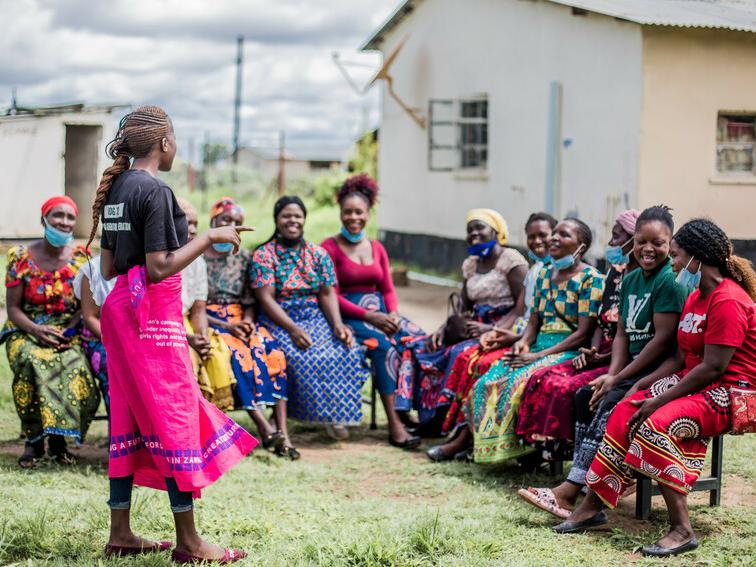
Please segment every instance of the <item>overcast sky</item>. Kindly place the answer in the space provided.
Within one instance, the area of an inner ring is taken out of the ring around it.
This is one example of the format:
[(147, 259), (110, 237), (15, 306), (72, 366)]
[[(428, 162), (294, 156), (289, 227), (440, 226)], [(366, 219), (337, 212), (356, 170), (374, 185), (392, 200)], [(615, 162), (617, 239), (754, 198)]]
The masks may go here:
[(396, 0), (0, 0), (0, 107), (10, 106), (12, 88), (16, 86), (19, 105), (43, 105), (69, 102), (155, 104), (165, 107), (174, 120), (182, 157), (186, 157), (189, 137), (194, 137), (198, 148), (207, 130), (215, 142), (231, 144), (237, 34), (245, 36), (242, 109), (242, 143), (269, 144), (285, 129), (293, 154), (347, 147), (366, 122), (373, 127), (378, 121), (378, 89), (361, 98), (353, 92), (332, 61), (331, 54), (337, 50), (343, 59), (367, 65), (349, 69), (359, 84), (366, 83), (381, 61), (378, 55), (357, 53), (357, 49), (398, 4)]

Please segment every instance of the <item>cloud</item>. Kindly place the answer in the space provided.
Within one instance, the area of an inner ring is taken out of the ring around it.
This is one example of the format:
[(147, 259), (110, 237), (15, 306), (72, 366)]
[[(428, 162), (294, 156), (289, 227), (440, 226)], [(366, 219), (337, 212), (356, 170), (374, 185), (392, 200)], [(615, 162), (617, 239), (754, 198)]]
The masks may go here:
[[(115, 102), (160, 104), (172, 114), (180, 143), (209, 136), (216, 142), (231, 143), (237, 34), (245, 35), (242, 120), (242, 139), (247, 141), (274, 140), (279, 130), (285, 130), (292, 148), (346, 148), (366, 122), (377, 122), (377, 91), (361, 98), (352, 91), (331, 60), (332, 53), (339, 50), (345, 59), (379, 66), (377, 55), (356, 53), (357, 47), (394, 8), (398, 0), (267, 0), (189, 1), (113, 0), (107, 2), (38, 0), (0, 0), (0, 53), (0, 106), (9, 104), (11, 89), (16, 86), (21, 105), (38, 105), (77, 101), (92, 103)], [(349, 70), (363, 84), (373, 71), (368, 67), (354, 67)]]

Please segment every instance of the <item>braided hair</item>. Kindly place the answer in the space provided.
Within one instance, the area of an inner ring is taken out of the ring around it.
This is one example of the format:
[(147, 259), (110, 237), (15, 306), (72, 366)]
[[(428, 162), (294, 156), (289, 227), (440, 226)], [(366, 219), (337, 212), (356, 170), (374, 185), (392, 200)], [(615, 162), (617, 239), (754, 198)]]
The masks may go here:
[(104, 204), (106, 200), (110, 189), (116, 178), (130, 167), (130, 159), (144, 157), (148, 155), (156, 143), (170, 134), (172, 130), (172, 123), (164, 110), (156, 106), (143, 106), (121, 118), (116, 136), (106, 145), (106, 154), (114, 160), (113, 164), (104, 171), (95, 195), (92, 211), (93, 225), (87, 245), (88, 248), (95, 236)]
[(724, 231), (712, 221), (702, 218), (698, 218), (685, 223), (673, 237), (676, 243), (689, 254), (702, 263), (718, 268), (722, 274), (736, 281), (748, 294), (752, 299), (756, 300), (756, 274), (750, 261), (733, 254), (733, 247), (731, 242)]
[(352, 195), (358, 195), (367, 201), (368, 207), (372, 208), (377, 201), (378, 187), (377, 183), (366, 173), (360, 173), (346, 179), (338, 191), (336, 196), (337, 202), (341, 205), (346, 198)]
[(665, 205), (661, 204), (659, 205), (650, 207), (643, 210), (636, 221), (636, 231), (638, 231), (640, 226), (645, 223), (656, 221), (663, 223), (669, 228), (670, 233), (674, 233), (674, 222), (671, 213), (671, 208)]
[(562, 220), (573, 223), (577, 226), (577, 234), (579, 243), (584, 245), (584, 249), (582, 250), (581, 255), (585, 254), (591, 246), (593, 238), (592, 232), (589, 226), (584, 222), (579, 219), (573, 217), (569, 217)]

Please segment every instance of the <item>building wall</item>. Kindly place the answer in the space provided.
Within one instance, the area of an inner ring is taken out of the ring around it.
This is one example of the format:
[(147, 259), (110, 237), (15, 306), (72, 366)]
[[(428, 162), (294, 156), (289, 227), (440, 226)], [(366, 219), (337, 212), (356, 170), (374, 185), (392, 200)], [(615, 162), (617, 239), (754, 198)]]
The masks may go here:
[(643, 29), (643, 103), (640, 154), (639, 203), (646, 206), (663, 201), (674, 208), (677, 224), (696, 216), (708, 216), (723, 227), (731, 238), (746, 240), (756, 239), (756, 223), (753, 218), (756, 207), (756, 176), (732, 183), (716, 171), (716, 132), (718, 111), (756, 111), (756, 34), (714, 30), (688, 30), (649, 27)]
[(636, 200), (641, 80), (641, 30), (637, 25), (594, 14), (574, 16), (569, 8), (545, 2), (514, 0), (429, 0), (419, 3), (415, 11), (388, 34), (382, 49), (386, 54), (405, 37), (409, 38), (391, 68), (395, 90), (405, 102), (427, 114), (429, 99), (489, 95), (489, 160), (487, 175), (471, 179), (454, 172), (432, 172), (428, 170), (428, 132), (418, 127), (383, 90), (379, 175), (382, 194), (379, 216), (380, 228), (396, 233), (419, 233), (455, 238), (464, 237), (464, 216), (467, 209), (480, 206), (497, 208), (508, 219), (514, 244), (524, 244), (524, 222), (530, 213), (544, 208), (550, 83), (559, 80), (563, 89), (562, 137), (572, 142), (561, 150), (561, 206), (555, 215), (576, 214), (588, 222), (598, 234), (595, 251), (600, 253), (617, 212)]
[[(106, 166), (104, 148), (108, 135), (114, 131), (111, 114), (103, 113), (87, 113), (83, 114), (67, 114), (39, 117), (24, 116), (4, 117), (0, 120), (0, 217), (0, 238), (28, 238), (41, 236), (40, 217), (40, 205), (50, 197), (65, 194), (65, 156), (66, 124), (100, 125), (106, 133), (100, 141), (97, 170), (101, 173)], [(83, 235), (90, 221), (87, 212), (91, 208), (96, 185), (91, 188), (90, 198), (78, 201), (82, 226), (77, 228), (77, 235)]]

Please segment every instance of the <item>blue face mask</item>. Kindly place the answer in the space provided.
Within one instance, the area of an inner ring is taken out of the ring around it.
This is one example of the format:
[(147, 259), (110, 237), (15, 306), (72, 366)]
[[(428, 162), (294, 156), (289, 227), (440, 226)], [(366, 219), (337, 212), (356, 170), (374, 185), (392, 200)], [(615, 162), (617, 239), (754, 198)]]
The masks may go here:
[(623, 248), (632, 241), (632, 238), (620, 246), (607, 246), (605, 254), (607, 262), (613, 265), (627, 265), (630, 261), (630, 255), (623, 252)]
[(538, 257), (532, 250), (528, 250), (527, 254), (530, 259), (534, 264), (540, 262), (546, 264), (550, 263), (552, 259), (550, 255), (547, 255), (543, 257)]
[(486, 258), (490, 256), (497, 242), (495, 239), (490, 241), (476, 244), (468, 247), (467, 251), (469, 255), (476, 256), (482, 258)]
[(212, 244), (213, 249), (217, 252), (226, 254), (227, 253), (231, 252), (233, 249), (233, 244), (231, 243), (216, 243)]
[(676, 282), (688, 291), (692, 291), (698, 287), (701, 279), (701, 266), (699, 261), (699, 268), (697, 272), (693, 273), (689, 271), (689, 267), (694, 258), (692, 256), (688, 263), (678, 274), (676, 278)]
[(583, 250), (584, 246), (581, 244), (578, 248), (573, 254), (557, 259), (552, 258), (552, 265), (557, 271), (561, 271), (573, 267), (576, 263), (576, 256)]
[(340, 234), (348, 241), (354, 244), (358, 243), (364, 239), (365, 235), (364, 229), (357, 234), (350, 233), (343, 225), (340, 228)]
[(51, 226), (45, 222), (44, 225), (44, 237), (54, 248), (62, 248), (72, 241), (74, 237), (72, 233), (62, 231), (56, 228)]

